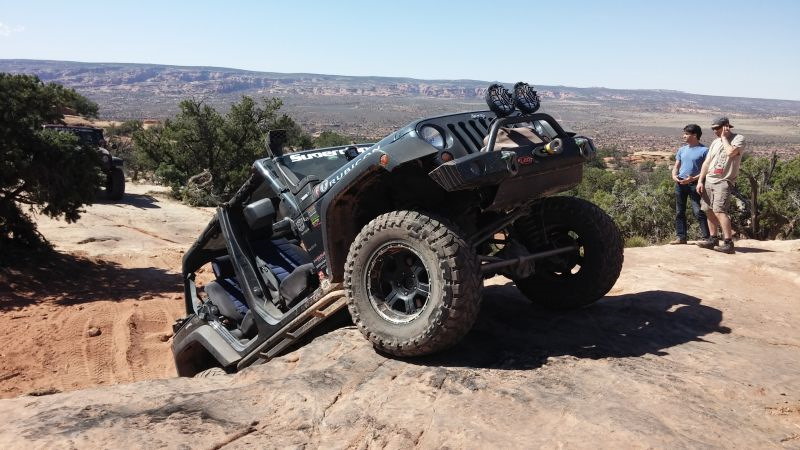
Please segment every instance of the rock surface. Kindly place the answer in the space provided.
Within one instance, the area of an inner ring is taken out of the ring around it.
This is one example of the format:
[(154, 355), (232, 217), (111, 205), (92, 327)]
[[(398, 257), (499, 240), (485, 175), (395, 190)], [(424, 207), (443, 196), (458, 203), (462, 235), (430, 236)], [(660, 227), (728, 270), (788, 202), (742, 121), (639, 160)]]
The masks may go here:
[[(148, 377), (168, 378), (57, 393), (74, 387), (53, 383), (59, 374), (50, 375), (35, 396), (26, 395), (0, 400), (0, 448), (263, 448), (286, 447), (339, 448), (404, 448), (657, 447), (800, 448), (800, 277), (800, 241), (768, 242), (737, 241), (737, 255), (725, 255), (686, 245), (627, 249), (622, 277), (606, 298), (581, 311), (552, 313), (536, 309), (503, 277), (489, 280), (477, 325), (453, 350), (429, 357), (401, 360), (377, 354), (354, 327), (339, 328), (286, 355), (237, 374), (201, 379), (174, 379), (168, 369), (150, 370)], [(125, 336), (138, 335), (148, 346), (149, 363), (169, 361), (169, 346), (160, 339), (169, 333), (168, 323), (141, 321), (173, 300), (168, 289), (151, 289), (154, 298), (143, 302), (134, 290), (116, 302), (139, 312), (90, 342), (114, 336), (106, 350), (110, 361), (93, 376), (108, 383), (140, 379), (114, 367), (137, 367), (136, 353), (124, 350)], [(159, 211), (138, 211), (137, 226), (142, 231), (177, 205), (159, 199)], [(81, 316), (102, 300), (90, 301), (53, 314)], [(31, 305), (14, 310), (2, 309), (0, 319), (43, 305)], [(18, 374), (1, 382), (12, 384), (28, 372), (14, 368)], [(27, 318), (4, 321), (5, 329)], [(87, 237), (71, 233), (72, 243)], [(86, 331), (81, 322), (75, 327), (78, 334)], [(172, 235), (169, 239), (180, 244), (183, 237)], [(155, 261), (133, 258), (131, 264)], [(123, 238), (112, 245), (131, 245)], [(90, 380), (78, 387), (99, 384)]]

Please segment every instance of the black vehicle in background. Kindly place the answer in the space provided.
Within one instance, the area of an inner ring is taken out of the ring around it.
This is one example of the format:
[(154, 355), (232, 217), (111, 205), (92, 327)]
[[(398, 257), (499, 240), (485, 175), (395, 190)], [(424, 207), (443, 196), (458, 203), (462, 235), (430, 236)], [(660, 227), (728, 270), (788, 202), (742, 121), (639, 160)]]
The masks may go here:
[[(471, 329), (479, 310), (483, 280), (498, 274), (508, 276), (530, 301), (547, 308), (579, 308), (604, 297), (619, 276), (623, 258), (621, 237), (612, 219), (594, 204), (575, 198), (555, 195), (580, 183), (584, 161), (596, 153), (591, 139), (566, 132), (551, 116), (537, 112), (539, 99), (531, 87), (519, 82), (512, 93), (495, 84), (486, 92), (490, 110), (419, 119), (375, 143), (313, 150), (284, 154), (281, 130), (269, 132), (267, 158), (255, 161), (250, 178), (230, 200), (219, 207), (214, 217), (182, 259), (187, 316), (175, 322), (172, 347), (179, 376), (235, 371), (275, 357), (346, 305), (355, 324), (378, 350), (401, 357), (435, 353), (456, 343)], [(195, 274), (205, 265), (212, 268), (215, 279), (198, 287)]]
[(98, 149), (101, 160), (101, 169), (105, 175), (106, 179), (102, 191), (103, 198), (114, 201), (118, 201), (123, 197), (125, 190), (125, 179), (123, 169), (124, 164), (123, 159), (112, 155), (107, 148), (107, 144), (103, 134), (103, 129), (84, 126), (52, 125), (44, 125), (44, 128), (56, 131), (72, 133), (78, 137), (80, 145), (83, 145)]

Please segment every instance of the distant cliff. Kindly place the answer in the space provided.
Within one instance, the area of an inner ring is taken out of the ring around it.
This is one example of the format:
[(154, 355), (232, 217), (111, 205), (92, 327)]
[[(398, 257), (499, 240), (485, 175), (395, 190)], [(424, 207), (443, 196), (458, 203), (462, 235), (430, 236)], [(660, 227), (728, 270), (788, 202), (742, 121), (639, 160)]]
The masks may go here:
[[(359, 97), (421, 99), (450, 99), (482, 103), (482, 97), (490, 81), (466, 80), (423, 80), (404, 78), (258, 72), (216, 67), (186, 67), (140, 64), (98, 63), (27, 60), (0, 60), (0, 72), (37, 74), (43, 81), (52, 81), (71, 87), (88, 96), (120, 109), (112, 113), (131, 116), (134, 110), (148, 115), (159, 114), (159, 109), (145, 106), (159, 103), (157, 99), (184, 98), (233, 98), (241, 95), (287, 97)], [(565, 102), (601, 103), (606, 106), (623, 105), (628, 109), (647, 111), (691, 112), (722, 109), (745, 114), (772, 116), (800, 114), (800, 101), (790, 101), (709, 96), (664, 90), (629, 90), (536, 85), (542, 98)], [(535, 74), (527, 82), (536, 83)], [(517, 80), (505, 80), (509, 85)]]

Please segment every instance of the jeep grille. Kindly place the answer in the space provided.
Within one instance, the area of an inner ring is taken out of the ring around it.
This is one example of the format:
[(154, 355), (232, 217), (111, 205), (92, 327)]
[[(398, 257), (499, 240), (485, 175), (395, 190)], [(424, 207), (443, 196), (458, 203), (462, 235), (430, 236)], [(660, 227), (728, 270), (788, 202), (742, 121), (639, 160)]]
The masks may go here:
[(478, 152), (483, 146), (483, 139), (489, 133), (489, 129), (491, 125), (491, 120), (481, 119), (471, 119), (466, 121), (460, 121), (453, 123), (448, 123), (447, 128), (452, 134), (461, 144), (466, 151), (470, 153)]

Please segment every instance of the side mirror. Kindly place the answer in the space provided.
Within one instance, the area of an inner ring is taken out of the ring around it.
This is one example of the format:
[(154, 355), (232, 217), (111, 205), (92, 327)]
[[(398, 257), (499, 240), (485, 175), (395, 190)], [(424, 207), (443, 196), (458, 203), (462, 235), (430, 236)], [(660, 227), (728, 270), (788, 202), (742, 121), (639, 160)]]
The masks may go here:
[(354, 159), (359, 156), (359, 152), (357, 147), (355, 146), (350, 146), (345, 149), (345, 150), (344, 154), (348, 162)]
[(285, 144), (287, 139), (287, 135), (286, 130), (282, 129), (278, 129), (274, 130), (269, 130), (267, 134), (266, 141), (266, 146), (268, 154), (272, 157), (278, 157), (283, 156), (284, 153), (283, 148)]

